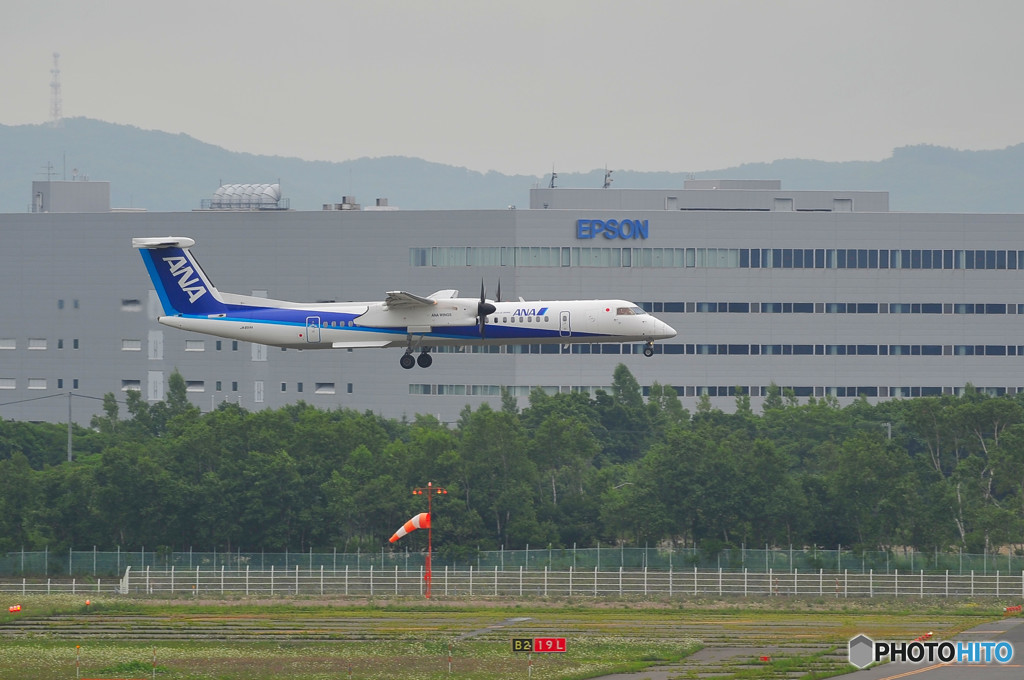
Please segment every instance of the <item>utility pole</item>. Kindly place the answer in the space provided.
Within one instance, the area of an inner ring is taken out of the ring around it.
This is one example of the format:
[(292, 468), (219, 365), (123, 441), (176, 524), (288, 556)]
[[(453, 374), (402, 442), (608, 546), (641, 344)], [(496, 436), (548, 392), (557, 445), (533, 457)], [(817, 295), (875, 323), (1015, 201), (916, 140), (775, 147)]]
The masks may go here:
[(67, 392), (68, 400), (68, 408), (67, 431), (67, 460), (70, 464), (72, 460), (72, 392)]

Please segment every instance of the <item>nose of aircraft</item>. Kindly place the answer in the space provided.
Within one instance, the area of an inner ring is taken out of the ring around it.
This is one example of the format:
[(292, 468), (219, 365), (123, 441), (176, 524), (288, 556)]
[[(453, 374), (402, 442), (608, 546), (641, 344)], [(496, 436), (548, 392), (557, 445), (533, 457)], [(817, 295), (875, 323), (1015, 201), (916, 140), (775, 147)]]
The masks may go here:
[(651, 337), (654, 339), (668, 339), (676, 336), (676, 331), (666, 323), (658, 319), (653, 319), (654, 323), (654, 332)]

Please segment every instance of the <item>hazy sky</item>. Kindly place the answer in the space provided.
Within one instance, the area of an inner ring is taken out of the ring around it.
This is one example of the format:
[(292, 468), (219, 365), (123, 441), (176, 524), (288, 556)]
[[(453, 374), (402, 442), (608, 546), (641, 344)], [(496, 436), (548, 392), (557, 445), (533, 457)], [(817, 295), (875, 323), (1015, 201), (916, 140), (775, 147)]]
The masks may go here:
[(1024, 2), (1017, 0), (637, 0), (360, 0), (290, 1), (5, 0), (0, 11), (0, 124), (43, 123), (49, 119), (52, 52), (59, 51), (64, 114), (189, 135), (230, 150), (336, 161), (369, 156), (406, 155), (477, 170), (536, 175), (596, 169), (699, 171), (783, 158), (878, 161), (898, 146), (924, 143), (966, 149), (993, 149), (1024, 142)]

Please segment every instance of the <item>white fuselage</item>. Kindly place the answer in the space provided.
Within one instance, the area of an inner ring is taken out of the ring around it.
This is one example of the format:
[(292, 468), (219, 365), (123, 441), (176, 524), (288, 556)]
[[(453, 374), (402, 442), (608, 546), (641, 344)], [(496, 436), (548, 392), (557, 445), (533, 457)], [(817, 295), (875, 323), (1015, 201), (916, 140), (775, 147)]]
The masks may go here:
[(637, 308), (632, 302), (620, 300), (531, 301), (491, 302), (496, 310), (487, 316), (482, 338), (478, 327), (477, 298), (438, 299), (430, 306), (390, 308), (383, 302), (308, 304), (249, 298), (267, 308), (289, 312), (288, 317), (257, 311), (208, 317), (184, 316), (162, 316), (158, 322), (175, 328), (274, 346), (309, 349), (405, 346), (412, 337), (421, 345), (438, 345), (624, 342), (643, 342), (675, 336), (675, 331), (663, 322)]

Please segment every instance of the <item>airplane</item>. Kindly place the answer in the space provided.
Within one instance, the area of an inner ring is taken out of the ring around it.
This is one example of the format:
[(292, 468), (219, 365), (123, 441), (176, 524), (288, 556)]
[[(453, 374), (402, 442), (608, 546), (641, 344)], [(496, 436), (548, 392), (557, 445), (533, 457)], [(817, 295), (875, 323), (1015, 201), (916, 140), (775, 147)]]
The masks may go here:
[(222, 292), (215, 287), (190, 250), (196, 241), (187, 237), (133, 237), (132, 246), (139, 250), (165, 312), (156, 320), (169, 327), (221, 337), (292, 349), (384, 348), (406, 347), (399, 364), (405, 369), (431, 366), (430, 348), (442, 345), (493, 345), (645, 342), (643, 353), (649, 358), (654, 352), (654, 341), (676, 336), (675, 330), (634, 303), (625, 300), (499, 301), (487, 300), (482, 282), (480, 298), (459, 297), (456, 290), (440, 290), (426, 297), (403, 291), (390, 291), (383, 301), (357, 302), (301, 303)]

